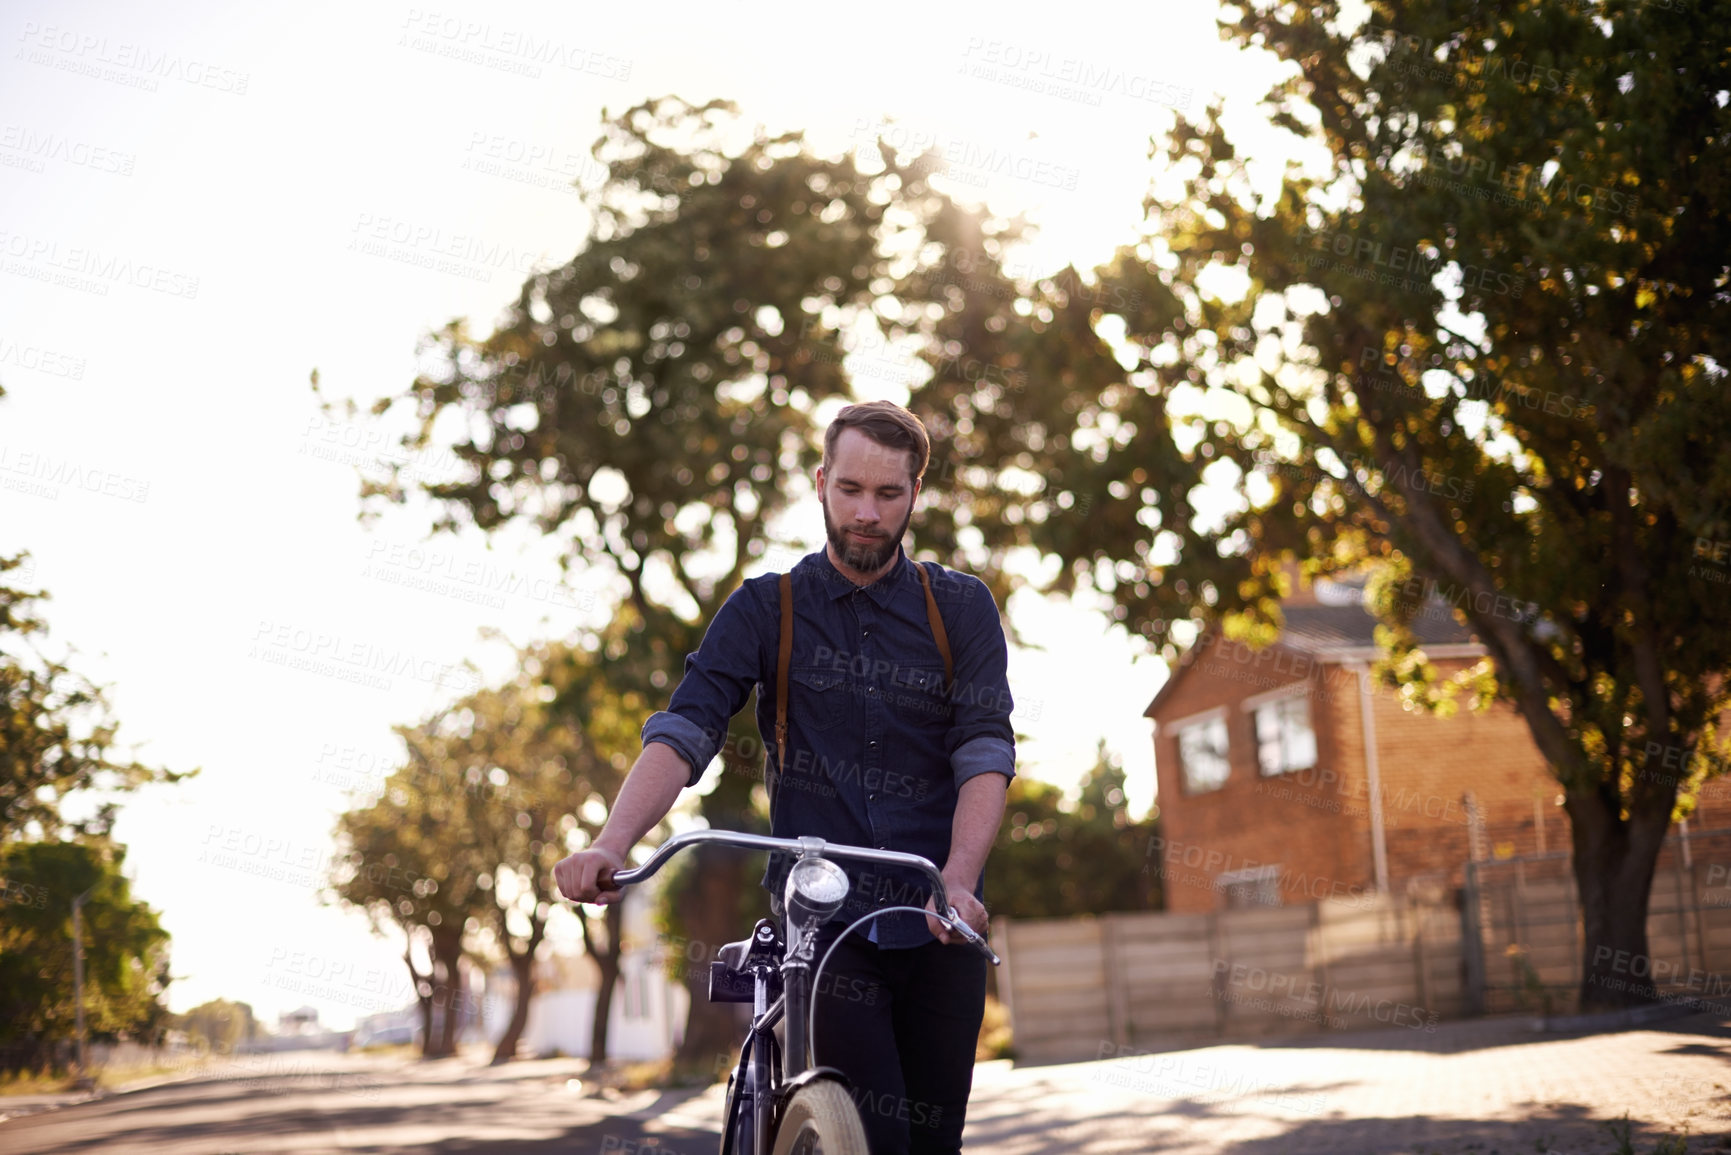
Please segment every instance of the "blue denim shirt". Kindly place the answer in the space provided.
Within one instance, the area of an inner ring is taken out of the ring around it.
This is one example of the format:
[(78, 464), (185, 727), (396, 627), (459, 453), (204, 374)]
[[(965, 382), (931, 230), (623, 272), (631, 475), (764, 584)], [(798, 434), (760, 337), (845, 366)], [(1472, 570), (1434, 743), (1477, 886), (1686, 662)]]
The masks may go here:
[[(928, 620), (924, 593), (912, 561), (899, 551), (896, 566), (868, 587), (856, 587), (820, 551), (805, 556), (792, 570), (794, 618), (785, 771), (778, 776), (774, 735), (779, 607), (778, 574), (749, 579), (722, 605), (665, 710), (651, 715), (642, 729), (643, 743), (664, 742), (691, 765), (694, 785), (725, 742), (728, 723), (757, 687), (757, 724), (766, 746), (765, 777), (773, 837), (817, 836), (829, 841), (920, 854), (942, 868), (949, 852), (959, 788), (969, 778), (992, 771), (1013, 778), (1015, 754), (1005, 640), (997, 606), (983, 581), (939, 566), (926, 566), (952, 651), (955, 679), (946, 694), (943, 662)], [(917, 873), (838, 860), (854, 886), (836, 921), (850, 922), (870, 910), (900, 904), (923, 906), (930, 892)], [(875, 940), (884, 947), (911, 947), (933, 940), (921, 916), (891, 913), (874, 921)], [(773, 854), (763, 884), (778, 897), (791, 860)]]

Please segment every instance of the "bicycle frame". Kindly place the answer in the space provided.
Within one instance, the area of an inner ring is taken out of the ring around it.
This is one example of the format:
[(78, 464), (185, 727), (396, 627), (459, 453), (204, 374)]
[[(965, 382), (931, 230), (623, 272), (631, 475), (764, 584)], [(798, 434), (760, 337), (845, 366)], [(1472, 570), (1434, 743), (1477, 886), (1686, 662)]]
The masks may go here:
[[(784, 1104), (799, 1088), (820, 1077), (848, 1083), (834, 1068), (811, 1066), (810, 1016), (816, 934), (841, 905), (839, 899), (826, 910), (801, 900), (785, 903), (786, 937), (783, 941), (771, 920), (760, 920), (749, 939), (725, 948), (711, 970), (711, 995), (732, 977), (751, 974), (753, 1017), (732, 1081), (723, 1134), (722, 1155), (768, 1155)], [(1000, 959), (948, 902), (947, 889), (937, 867), (920, 855), (836, 844), (812, 837), (786, 839), (736, 832), (704, 830), (681, 833), (663, 843), (640, 866), (611, 873), (611, 886), (622, 887), (646, 880), (682, 849), (706, 843), (793, 854), (798, 862), (842, 858), (919, 870), (932, 886), (933, 905), (966, 940), (998, 966)], [(737, 1122), (749, 1133), (751, 1151), (732, 1150)], [(785, 1051), (773, 1029), (784, 1019), (787, 1023)], [(850, 924), (844, 935), (882, 911), (873, 912)], [(772, 999), (772, 989), (780, 978), (781, 993)], [(790, 883), (788, 896), (803, 898)], [(744, 1120), (735, 1119), (740, 1111), (750, 1111)]]

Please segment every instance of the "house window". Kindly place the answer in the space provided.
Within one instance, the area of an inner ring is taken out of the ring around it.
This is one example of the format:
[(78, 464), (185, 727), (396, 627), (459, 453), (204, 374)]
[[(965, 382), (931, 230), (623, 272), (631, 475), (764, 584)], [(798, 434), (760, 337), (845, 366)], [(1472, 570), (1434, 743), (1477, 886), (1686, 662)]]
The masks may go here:
[(1262, 775), (1271, 776), (1313, 768), (1317, 760), (1316, 740), (1310, 717), (1309, 698), (1303, 695), (1293, 695), (1270, 702), (1257, 708), (1254, 715), (1258, 749), (1258, 757)]
[(1281, 906), (1282, 902), (1279, 880), (1280, 869), (1277, 864), (1249, 869), (1223, 873), (1217, 876), (1215, 884), (1223, 895), (1226, 909), (1244, 909), (1261, 906)]
[(1229, 775), (1228, 738), (1226, 719), (1222, 715), (1182, 726), (1176, 736), (1185, 793), (1196, 794), (1217, 790), (1223, 786)]

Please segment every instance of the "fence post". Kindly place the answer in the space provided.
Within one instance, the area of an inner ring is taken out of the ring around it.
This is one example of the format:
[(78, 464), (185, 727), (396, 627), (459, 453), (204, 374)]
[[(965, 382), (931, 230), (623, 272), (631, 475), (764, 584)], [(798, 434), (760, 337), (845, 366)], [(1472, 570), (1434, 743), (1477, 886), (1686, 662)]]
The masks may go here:
[(1130, 1043), (1128, 996), (1120, 950), (1117, 919), (1113, 914), (1107, 913), (1100, 916), (1104, 976), (1106, 981), (1108, 1022), (1113, 1041), (1121, 1053)]
[[(1210, 951), (1210, 966), (1214, 969), (1210, 979), (1210, 991), (1215, 1003), (1216, 1034), (1219, 1038), (1227, 1033), (1227, 1018), (1228, 1008), (1225, 991), (1222, 986), (1221, 974), (1230, 972), (1229, 960), (1224, 960), (1220, 949), (1219, 924), (1219, 913), (1218, 910), (1207, 913), (1207, 935)], [(1227, 961), (1226, 970), (1222, 970), (1222, 961)]]
[(1696, 942), (1700, 969), (1705, 973), (1710, 970), (1706, 939), (1707, 935), (1707, 928), (1701, 906), (1701, 885), (1691, 863), (1688, 867), (1688, 893), (1696, 929)]
[(1310, 920), (1315, 963), (1313, 970), (1319, 979), (1320, 999), (1318, 1014), (1318, 1029), (1327, 1029), (1330, 986), (1330, 958), (1322, 913), (1322, 900), (1313, 900), (1310, 905), (1311, 911)]
[(1425, 945), (1425, 933), (1428, 911), (1409, 893), (1406, 897), (1406, 910), (1413, 933), (1416, 980), (1415, 986), (1418, 1002), (1427, 1012), (1431, 1010), (1428, 988), (1428, 969)]
[(1469, 859), (1465, 866), (1461, 918), (1462, 922), (1461, 939), (1462, 960), (1465, 973), (1464, 993), (1465, 1011), (1470, 1016), (1484, 1015), (1485, 999), (1485, 969), (1483, 953), (1481, 899), (1477, 863)]

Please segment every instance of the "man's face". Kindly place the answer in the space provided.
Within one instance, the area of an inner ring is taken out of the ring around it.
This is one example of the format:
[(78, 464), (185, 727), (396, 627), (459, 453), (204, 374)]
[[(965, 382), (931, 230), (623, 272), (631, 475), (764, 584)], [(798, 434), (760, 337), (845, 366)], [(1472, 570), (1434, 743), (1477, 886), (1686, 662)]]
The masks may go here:
[(827, 472), (820, 465), (817, 480), (828, 540), (835, 554), (850, 568), (861, 573), (876, 575), (893, 557), (908, 525), (919, 483), (911, 477), (911, 453), (879, 444), (860, 430), (849, 428), (839, 434)]

